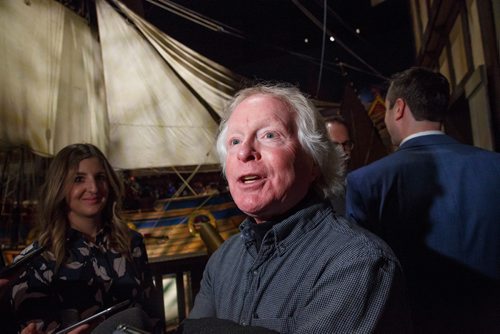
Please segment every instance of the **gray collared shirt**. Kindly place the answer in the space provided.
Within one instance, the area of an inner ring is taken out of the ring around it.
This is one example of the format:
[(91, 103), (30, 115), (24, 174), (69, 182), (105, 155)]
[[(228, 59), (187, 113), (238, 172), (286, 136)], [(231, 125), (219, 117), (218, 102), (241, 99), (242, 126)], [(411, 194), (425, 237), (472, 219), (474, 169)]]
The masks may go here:
[(400, 265), (390, 248), (381, 240), (369, 232), (334, 214), (330, 204), (326, 201), (321, 201), (310, 195), (290, 216), (275, 224), (265, 235), (258, 253), (249, 229), (250, 219), (245, 220), (240, 227), (243, 232), (227, 240), (211, 257), (205, 270), (200, 290), (189, 318), (214, 317), (231, 320), (243, 325), (261, 326), (283, 333), (404, 333), (409, 331), (410, 322)]

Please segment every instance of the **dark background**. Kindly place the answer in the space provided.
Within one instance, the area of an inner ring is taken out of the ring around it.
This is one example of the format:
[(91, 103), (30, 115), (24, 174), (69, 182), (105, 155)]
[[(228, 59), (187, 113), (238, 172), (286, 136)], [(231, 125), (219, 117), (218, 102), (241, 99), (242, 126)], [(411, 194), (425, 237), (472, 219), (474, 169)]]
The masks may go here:
[[(380, 85), (388, 75), (412, 65), (414, 58), (414, 46), (407, 0), (386, 0), (373, 6), (370, 0), (327, 0), (326, 21), (327, 38), (323, 39), (324, 0), (184, 0), (169, 1), (163, 0), (129, 0), (124, 2), (144, 16), (147, 20), (175, 39), (214, 61), (249, 79), (262, 80), (286, 81), (297, 85), (313, 97), (341, 103), (345, 85), (350, 84), (360, 96), (373, 85)], [(196, 23), (196, 18), (201, 16), (218, 27), (218, 32)], [(331, 34), (335, 37), (334, 43), (329, 40)], [(180, 12), (191, 17), (181, 17)]]

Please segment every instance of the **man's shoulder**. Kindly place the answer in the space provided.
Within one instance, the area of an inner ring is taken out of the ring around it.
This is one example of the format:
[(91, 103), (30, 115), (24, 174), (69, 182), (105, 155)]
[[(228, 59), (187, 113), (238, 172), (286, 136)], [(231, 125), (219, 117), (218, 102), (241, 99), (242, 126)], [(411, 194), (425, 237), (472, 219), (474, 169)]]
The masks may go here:
[(500, 161), (500, 153), (488, 150), (478, 147), (470, 145), (462, 144), (458, 145), (458, 146), (461, 151), (469, 152), (474, 155), (482, 158), (486, 161)]
[[(429, 146), (427, 149), (428, 155), (435, 164), (441, 164), (441, 166), (451, 166), (453, 165), (460, 168), (470, 170), (474, 172), (484, 167), (490, 171), (497, 170), (500, 174), (500, 153), (492, 151), (472, 145), (461, 143), (451, 138), (442, 145)], [(447, 138), (449, 136), (438, 136)]]
[(359, 168), (352, 171), (347, 174), (347, 180), (362, 178), (368, 175), (372, 179), (374, 174), (378, 174), (384, 172), (388, 170), (397, 170), (398, 161), (402, 161), (405, 154), (406, 153), (397, 151), (392, 153), (387, 156), (373, 162), (365, 166)]
[(460, 143), (454, 139), (446, 135), (428, 135), (414, 138), (405, 143), (397, 150), (389, 154), (385, 157), (350, 172), (347, 176), (348, 180), (358, 179), (371, 180), (377, 179), (376, 175), (381, 174), (385, 176), (390, 175), (391, 171), (398, 172), (402, 166), (407, 166), (404, 168), (420, 168), (430, 161), (436, 162), (436, 156), (445, 159), (464, 156), (460, 153), (483, 154), (493, 153), (473, 146)]
[(241, 232), (239, 232), (231, 236), (226, 240), (224, 241), (220, 247), (224, 246), (225, 247), (240, 246), (244, 244), (244, 241)]
[(222, 243), (213, 255), (215, 255), (215, 257), (221, 256), (222, 254), (226, 254), (231, 253), (237, 250), (238, 249), (243, 249), (244, 247), (244, 241), (242, 237), (241, 232), (238, 233), (231, 236)]
[(342, 216), (333, 215), (336, 218), (329, 219), (323, 227), (330, 230), (324, 234), (330, 239), (329, 244), (331, 249), (336, 249), (343, 254), (343, 256), (355, 258), (358, 257), (368, 257), (383, 258), (397, 262), (397, 259), (392, 250), (387, 244), (387, 243), (377, 236), (366, 229)]
[(448, 135), (445, 134), (441, 135), (430, 135), (418, 137), (412, 139), (402, 145), (401, 146), (399, 151), (405, 151), (420, 150), (433, 151), (435, 150), (441, 153), (445, 151), (458, 156), (462, 153), (466, 153), (486, 156), (500, 158), (500, 153), (481, 148), (470, 144), (466, 144), (459, 141)]

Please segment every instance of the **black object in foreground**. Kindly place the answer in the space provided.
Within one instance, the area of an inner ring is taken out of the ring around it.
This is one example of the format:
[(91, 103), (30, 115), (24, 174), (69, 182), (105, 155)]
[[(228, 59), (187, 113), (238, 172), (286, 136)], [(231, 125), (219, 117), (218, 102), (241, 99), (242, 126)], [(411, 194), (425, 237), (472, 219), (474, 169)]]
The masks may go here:
[(56, 334), (65, 334), (74, 329), (82, 325), (93, 321), (103, 316), (109, 315), (118, 311), (130, 304), (130, 300), (126, 300), (103, 310), (91, 316), (77, 322), (57, 332)]
[(0, 278), (7, 278), (15, 276), (20, 274), (32, 260), (42, 253), (45, 249), (44, 247), (40, 247), (35, 249), (28, 253), (24, 255), (18, 260), (7, 266), (1, 269), (0, 274)]
[(183, 321), (176, 334), (275, 334), (279, 332), (267, 328), (255, 326), (244, 326), (229, 320), (214, 318), (201, 318), (199, 319), (187, 319)]

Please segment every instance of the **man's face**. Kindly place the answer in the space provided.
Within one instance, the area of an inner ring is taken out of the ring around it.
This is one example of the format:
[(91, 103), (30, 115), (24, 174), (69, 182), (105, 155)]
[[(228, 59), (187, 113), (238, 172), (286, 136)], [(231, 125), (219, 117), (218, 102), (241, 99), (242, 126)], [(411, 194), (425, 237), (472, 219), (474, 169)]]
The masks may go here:
[(344, 152), (347, 156), (347, 158), (350, 158), (353, 146), (352, 142), (350, 138), (348, 129), (345, 125), (339, 122), (327, 122), (327, 128), (330, 140), (335, 144), (340, 146)]
[(279, 100), (268, 95), (257, 94), (242, 101), (233, 112), (228, 121), (226, 143), (227, 150), (226, 163), (226, 175), (231, 194), (239, 209), (251, 216), (259, 223), (273, 218), (286, 212), (298, 203), (307, 193), (317, 174), (317, 169), (314, 165), (313, 160), (303, 150), (298, 140), (296, 125), (294, 119), (295, 112), (289, 110), (288, 106)]

